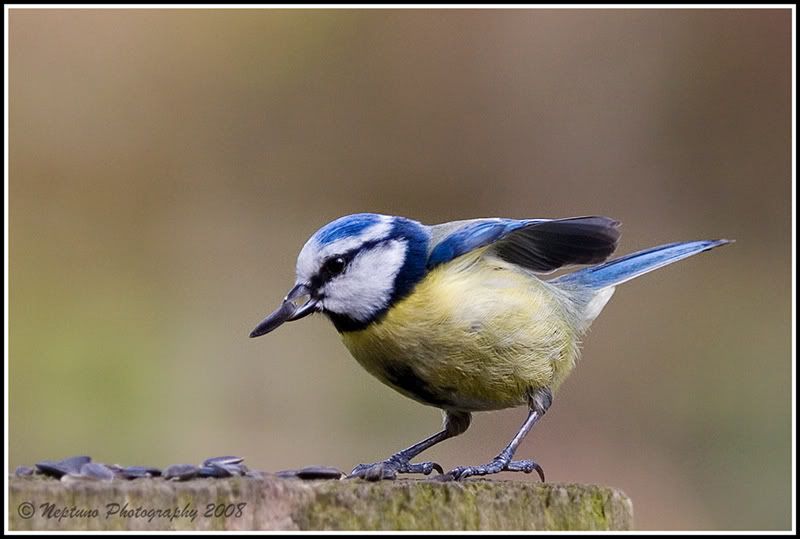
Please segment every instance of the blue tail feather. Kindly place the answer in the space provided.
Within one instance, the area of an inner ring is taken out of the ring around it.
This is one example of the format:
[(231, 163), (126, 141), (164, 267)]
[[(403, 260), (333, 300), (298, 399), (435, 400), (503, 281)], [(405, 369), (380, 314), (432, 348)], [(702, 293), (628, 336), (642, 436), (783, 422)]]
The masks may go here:
[(696, 254), (734, 241), (722, 239), (672, 243), (633, 253), (610, 261), (603, 264), (582, 269), (562, 276), (550, 281), (552, 284), (574, 286), (596, 290), (616, 286), (641, 275)]

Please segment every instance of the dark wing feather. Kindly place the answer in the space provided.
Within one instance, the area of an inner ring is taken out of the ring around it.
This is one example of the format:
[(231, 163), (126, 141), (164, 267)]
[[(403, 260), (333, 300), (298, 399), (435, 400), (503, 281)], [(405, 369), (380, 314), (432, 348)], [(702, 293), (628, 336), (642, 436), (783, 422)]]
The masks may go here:
[(596, 216), (588, 216), (535, 222), (512, 231), (493, 243), (492, 248), (498, 257), (506, 261), (537, 272), (549, 272), (566, 265), (599, 263), (607, 259), (614, 252), (620, 234), (618, 228), (619, 222), (606, 217)]

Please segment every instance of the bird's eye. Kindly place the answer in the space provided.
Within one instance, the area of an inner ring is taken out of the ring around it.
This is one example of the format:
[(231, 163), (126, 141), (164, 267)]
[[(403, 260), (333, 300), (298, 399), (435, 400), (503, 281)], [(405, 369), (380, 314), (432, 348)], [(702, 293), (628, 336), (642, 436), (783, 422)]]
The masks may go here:
[(340, 257), (336, 257), (328, 260), (325, 264), (325, 269), (328, 274), (332, 276), (339, 275), (344, 271), (346, 264), (344, 258)]

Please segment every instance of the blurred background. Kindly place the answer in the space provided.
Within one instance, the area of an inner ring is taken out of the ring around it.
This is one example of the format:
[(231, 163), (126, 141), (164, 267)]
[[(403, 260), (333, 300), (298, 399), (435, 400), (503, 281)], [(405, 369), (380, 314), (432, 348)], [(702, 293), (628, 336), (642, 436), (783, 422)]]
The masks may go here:
[[(295, 257), (309, 235), (333, 218), (360, 210), (402, 215), (430, 223), (473, 217), (559, 217), (604, 214), (623, 221), (620, 254), (680, 239), (735, 238), (738, 243), (676, 264), (620, 287), (585, 340), (583, 360), (555, 397), (554, 405), (517, 454), (542, 463), (549, 481), (596, 483), (622, 488), (632, 499), (640, 529), (785, 529), (791, 527), (791, 233), (791, 14), (790, 10), (13, 10), (9, 15), (10, 213), (10, 467), (85, 453), (107, 463), (167, 465), (223, 454), (242, 455), (249, 466), (270, 471), (321, 463), (348, 470), (358, 463), (379, 460), (440, 428), (440, 414), (382, 386), (356, 364), (325, 317), (307, 319), (259, 340), (246, 338), (253, 326), (276, 307), (293, 282)], [(469, 432), (425, 454), (445, 467), (482, 463), (496, 454), (524, 420), (524, 409), (478, 414)]]

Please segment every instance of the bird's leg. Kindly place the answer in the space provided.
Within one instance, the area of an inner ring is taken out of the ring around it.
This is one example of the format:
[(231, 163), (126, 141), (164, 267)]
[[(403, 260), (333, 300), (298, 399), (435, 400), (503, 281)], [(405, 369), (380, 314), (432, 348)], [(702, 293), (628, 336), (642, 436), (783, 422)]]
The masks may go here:
[(461, 434), (467, 430), (471, 421), (471, 414), (467, 412), (461, 412), (445, 411), (443, 430), (395, 454), (383, 461), (371, 464), (360, 464), (353, 469), (348, 478), (359, 477), (368, 480), (375, 481), (385, 479), (395, 479), (398, 473), (421, 473), (428, 475), (435, 469), (441, 474), (443, 470), (440, 465), (434, 462), (425, 462), (412, 464), (410, 460), (431, 447), (445, 440)]
[(529, 398), (529, 413), (524, 423), (512, 440), (492, 461), (485, 465), (457, 467), (441, 477), (446, 480), (460, 480), (471, 476), (492, 474), (504, 471), (520, 471), (529, 473), (535, 470), (543, 482), (545, 480), (542, 468), (532, 460), (523, 460), (513, 461), (512, 458), (521, 442), (534, 425), (548, 409), (552, 401), (552, 395), (548, 387), (534, 391)]

